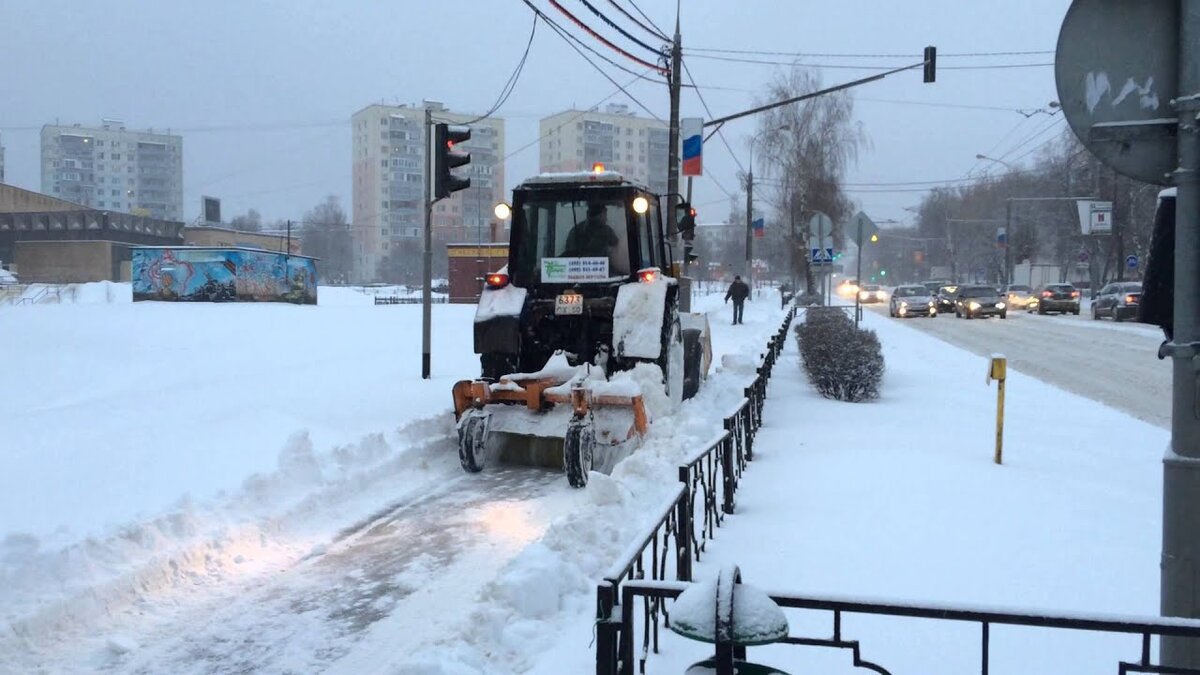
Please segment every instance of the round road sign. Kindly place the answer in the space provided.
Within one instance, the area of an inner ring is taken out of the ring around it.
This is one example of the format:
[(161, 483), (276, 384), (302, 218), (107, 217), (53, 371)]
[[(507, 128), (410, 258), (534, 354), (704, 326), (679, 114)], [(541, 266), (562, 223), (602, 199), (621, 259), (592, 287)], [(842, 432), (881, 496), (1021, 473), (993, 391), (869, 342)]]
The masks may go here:
[(1137, 269), (1139, 260), (1136, 255), (1130, 255), (1125, 258), (1126, 267), (1129, 269)]
[(1119, 173), (1142, 181), (1161, 185), (1170, 184), (1169, 173), (1176, 169), (1176, 138), (1177, 116), (1170, 101), (1176, 96), (1179, 29), (1179, 0), (1073, 0), (1064, 20), (1057, 44), (1055, 71), (1059, 102), (1073, 132), (1092, 153)]

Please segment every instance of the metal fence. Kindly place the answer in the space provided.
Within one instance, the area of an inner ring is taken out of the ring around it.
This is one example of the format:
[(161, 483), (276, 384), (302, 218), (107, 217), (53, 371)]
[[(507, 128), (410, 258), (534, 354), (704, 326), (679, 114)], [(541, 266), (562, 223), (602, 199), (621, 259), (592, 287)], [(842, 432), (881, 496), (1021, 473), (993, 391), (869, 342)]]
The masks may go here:
[[(1017, 626), (1101, 633), (1135, 635), (1140, 637), (1140, 649), (1134, 660), (1117, 662), (1118, 675), (1130, 673), (1155, 673), (1173, 675), (1200, 675), (1199, 669), (1166, 666), (1154, 662), (1151, 649), (1153, 636), (1172, 636), (1200, 638), (1200, 620), (1190, 619), (1071, 615), (986, 609), (948, 605), (925, 605), (893, 603), (840, 596), (805, 596), (771, 592), (770, 597), (779, 607), (828, 612), (831, 620), (831, 633), (824, 637), (788, 636), (781, 643), (795, 646), (843, 650), (850, 652), (853, 667), (885, 675), (891, 675), (891, 671), (878, 663), (865, 659), (861, 640), (846, 638), (842, 626), (844, 615), (874, 615), (977, 624), (979, 628), (979, 673), (988, 675), (991, 664), (991, 627), (996, 626)], [(646, 581), (637, 579), (625, 581), (620, 590), (620, 606), (631, 607), (640, 600), (644, 604), (653, 606), (667, 618), (667, 601), (678, 597), (690, 584), (685, 581)], [(633, 674), (633, 660), (610, 661), (616, 668), (606, 665), (602, 671), (598, 660), (597, 673)], [(617, 615), (619, 635), (632, 634), (635, 628), (634, 612)], [(716, 675), (735, 675), (733, 662), (717, 660)], [(745, 659), (745, 647), (731, 647), (726, 652), (739, 659)], [(930, 650), (929, 659), (944, 659), (944, 652)], [(644, 649), (638, 672), (645, 673), (646, 653)], [(658, 652), (657, 635), (652, 648)], [(720, 654), (721, 644), (713, 648)]]
[[(786, 343), (790, 326), (797, 312), (794, 306), (787, 314), (780, 330), (769, 339), (753, 382), (744, 389), (744, 398), (723, 420), (723, 433), (693, 453), (678, 469), (679, 486), (656, 511), (657, 519), (641, 533), (605, 575), (597, 590), (596, 675), (632, 675), (636, 640), (631, 622), (637, 609), (624, 599), (623, 586), (636, 580), (689, 582), (692, 578), (692, 562), (699, 561), (726, 516), (735, 511), (738, 482), (748, 462), (752, 461), (755, 435), (762, 423), (762, 409), (773, 368)], [(642, 596), (642, 647), (640, 663), (643, 671), (648, 651), (658, 649), (659, 629), (668, 619), (663, 597)]]
[[(375, 296), (374, 301), (375, 305), (421, 304), (423, 301), (421, 297), (385, 296)], [(431, 304), (447, 304), (448, 298), (444, 297), (431, 297)]]

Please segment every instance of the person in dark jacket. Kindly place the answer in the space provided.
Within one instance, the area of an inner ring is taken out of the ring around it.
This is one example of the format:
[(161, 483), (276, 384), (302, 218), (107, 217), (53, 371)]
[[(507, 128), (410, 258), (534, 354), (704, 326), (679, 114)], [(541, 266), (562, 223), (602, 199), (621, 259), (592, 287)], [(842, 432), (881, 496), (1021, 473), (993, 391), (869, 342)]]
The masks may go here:
[(742, 281), (740, 276), (735, 276), (734, 280), (729, 287), (725, 299), (726, 304), (731, 298), (733, 301), (733, 325), (742, 324), (744, 305), (745, 300), (750, 296), (750, 289), (746, 283)]

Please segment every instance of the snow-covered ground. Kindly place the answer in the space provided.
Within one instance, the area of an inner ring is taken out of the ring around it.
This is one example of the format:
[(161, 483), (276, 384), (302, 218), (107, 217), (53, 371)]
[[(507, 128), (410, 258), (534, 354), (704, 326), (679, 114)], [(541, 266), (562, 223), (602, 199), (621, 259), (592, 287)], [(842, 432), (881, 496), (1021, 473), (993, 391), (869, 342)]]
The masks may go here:
[[(694, 448), (711, 438), (751, 377), (754, 360), (782, 317), (775, 294), (748, 305), (745, 326), (732, 327), (720, 294), (697, 297), (697, 308), (710, 311), (718, 369), (698, 398), (653, 428), (645, 445), (607, 476), (594, 475), (586, 490), (570, 490), (557, 472), (500, 467), (465, 476), (455, 459), (449, 390), (453, 381), (479, 370), (471, 349), (471, 306), (434, 306), (434, 380), (419, 379), (420, 306), (376, 306), (358, 291), (321, 288), (321, 306), (116, 304), (0, 308), (0, 327), (13, 355), (0, 380), (9, 402), (0, 412), (0, 671), (155, 673), (299, 672), (414, 674), (584, 673), (592, 671), (595, 584), (675, 483), (675, 466)], [(775, 370), (755, 457), (740, 486), (737, 514), (727, 519), (695, 573), (709, 579), (723, 562), (741, 565), (746, 582), (773, 589), (1066, 611), (1156, 613), (1161, 458), (1167, 432), (1019, 373), (1010, 373), (1004, 467), (991, 464), (995, 388), (985, 385), (986, 359), (940, 342), (911, 325), (868, 314), (884, 345), (888, 365), (880, 402), (841, 404), (816, 397), (801, 375), (792, 341)], [(847, 617), (848, 637), (864, 640), (864, 656), (899, 673), (969, 672), (978, 662), (978, 627), (922, 621)], [(1136, 640), (992, 628), (993, 672), (1095, 672), (1136, 654)], [(846, 654), (768, 646), (750, 655), (794, 672), (850, 672)], [(650, 657), (648, 673), (682, 672), (705, 648), (664, 633), (664, 653)], [(793, 630), (823, 636), (829, 624), (791, 612)]]

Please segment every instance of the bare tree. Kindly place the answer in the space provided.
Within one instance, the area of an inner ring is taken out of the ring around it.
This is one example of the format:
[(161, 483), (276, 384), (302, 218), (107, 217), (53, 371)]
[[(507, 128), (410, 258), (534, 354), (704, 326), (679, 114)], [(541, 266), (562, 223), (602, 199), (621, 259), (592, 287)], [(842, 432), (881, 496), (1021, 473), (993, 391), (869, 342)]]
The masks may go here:
[(334, 283), (343, 283), (350, 277), (352, 262), (352, 246), (350, 234), (350, 225), (337, 197), (331, 195), (304, 215), (302, 246), (302, 254), (320, 258), (319, 268), (324, 279)]
[(233, 217), (229, 224), (232, 229), (245, 232), (261, 232), (263, 228), (263, 224), (261, 214), (256, 210), (252, 208), (245, 214)]
[[(853, 100), (848, 92), (842, 91), (769, 110), (758, 120), (767, 175), (775, 178), (780, 208), (780, 220), (788, 225), (785, 238), (791, 251), (807, 249), (807, 221), (812, 212), (820, 211), (829, 216), (835, 224), (832, 235), (836, 246), (841, 247), (844, 238), (839, 226), (851, 216), (854, 206), (843, 190), (842, 183), (847, 169), (857, 162), (859, 152), (869, 145), (861, 124), (853, 120)], [(778, 74), (768, 88), (763, 103), (794, 97), (823, 88), (819, 71), (797, 65)], [(815, 281), (805, 255), (797, 255), (810, 293), (815, 291)], [(793, 221), (798, 224), (794, 236), (790, 226)]]

